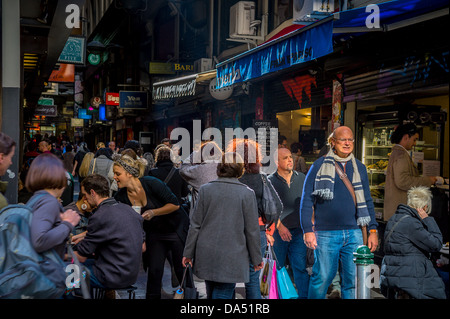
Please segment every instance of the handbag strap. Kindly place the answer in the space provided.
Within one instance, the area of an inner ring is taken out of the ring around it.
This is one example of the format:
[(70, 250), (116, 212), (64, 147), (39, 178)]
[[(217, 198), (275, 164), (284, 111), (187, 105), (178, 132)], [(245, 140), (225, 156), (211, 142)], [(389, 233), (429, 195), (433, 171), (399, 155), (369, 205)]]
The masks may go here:
[(355, 205), (355, 207), (357, 203), (356, 201), (356, 197), (353, 186), (348, 178), (347, 174), (344, 173), (337, 162), (335, 162), (336, 171), (337, 171), (339, 176), (344, 183), (347, 188), (351, 194)]
[[(347, 174), (343, 172), (338, 163), (335, 160), (335, 164), (336, 172), (337, 170), (339, 176), (344, 183), (347, 188), (352, 196), (355, 206), (356, 208), (357, 206), (356, 196), (354, 190), (354, 189), (352, 184), (348, 178)], [(362, 226), (361, 229), (363, 237), (363, 244), (367, 246), (368, 241), (367, 234), (367, 226)]]
[(389, 232), (385, 239), (385, 244), (388, 241), (392, 234), (394, 229), (395, 229), (400, 222), (401, 221), (407, 217), (409, 217), (409, 215), (405, 215), (399, 219), (394, 225)]
[(167, 184), (171, 179), (175, 172), (176, 168), (174, 167), (172, 167), (169, 173), (164, 181), (164, 183), (166, 183)]
[(96, 159), (95, 157), (94, 159), (93, 165), (92, 169), (91, 174), (93, 174), (95, 169)]

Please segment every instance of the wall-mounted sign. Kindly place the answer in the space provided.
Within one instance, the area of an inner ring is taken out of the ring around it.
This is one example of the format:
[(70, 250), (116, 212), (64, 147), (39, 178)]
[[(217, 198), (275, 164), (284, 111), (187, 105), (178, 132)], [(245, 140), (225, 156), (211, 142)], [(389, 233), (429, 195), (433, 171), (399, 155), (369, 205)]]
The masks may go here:
[(100, 104), (104, 103), (103, 102), (102, 98), (97, 96), (93, 97), (92, 97), (90, 102), (91, 106), (96, 107), (94, 108), (98, 108)]
[(84, 119), (78, 118), (71, 118), (71, 127), (83, 127), (84, 125)]
[(34, 115), (37, 116), (56, 117), (57, 115), (57, 106), (55, 105), (39, 105), (39, 103), (35, 109)]
[(123, 109), (146, 109), (147, 107), (148, 96), (147, 92), (143, 91), (120, 91), (119, 94), (119, 107)]
[(98, 65), (100, 63), (101, 59), (101, 58), (100, 54), (94, 54), (92, 53), (88, 55), (88, 62), (92, 65)]
[(80, 109), (82, 108), (78, 109), (78, 118), (81, 119), (92, 119), (92, 115), (87, 114), (87, 109)]
[(85, 45), (86, 41), (85, 37), (75, 36), (69, 36), (69, 37), (58, 59), (58, 62), (85, 65), (85, 50), (86, 52)]
[(217, 86), (217, 82), (216, 78), (214, 78), (210, 81), (209, 88), (209, 89), (211, 96), (218, 100), (225, 100), (229, 98), (233, 93), (233, 85), (228, 86), (217, 89), (216, 86)]
[(107, 92), (105, 95), (105, 104), (108, 105), (119, 106), (120, 102), (119, 95), (119, 93), (117, 93)]
[(75, 65), (73, 64), (60, 63), (59, 68), (58, 70), (53, 70), (48, 80), (50, 82), (74, 82), (75, 78)]
[(168, 63), (154, 62), (150, 62), (149, 65), (149, 73), (152, 74), (174, 74), (178, 72), (194, 72), (194, 64), (190, 63)]
[(40, 105), (54, 105), (54, 99), (52, 98), (45, 98), (41, 97), (38, 101), (37, 104)]

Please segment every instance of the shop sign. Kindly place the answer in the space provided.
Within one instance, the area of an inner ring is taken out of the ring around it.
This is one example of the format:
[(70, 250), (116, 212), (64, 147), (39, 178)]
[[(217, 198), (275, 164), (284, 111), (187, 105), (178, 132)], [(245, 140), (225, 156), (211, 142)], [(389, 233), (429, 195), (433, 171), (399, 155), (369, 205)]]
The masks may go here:
[(275, 43), (253, 49), (244, 55), (224, 64), (218, 65), (217, 70), (217, 89), (237, 83), (247, 81), (264, 75), (273, 72), (278, 71), (309, 61), (313, 60), (333, 52), (332, 37), (333, 26), (332, 21), (330, 21), (279, 41)]
[(115, 93), (107, 92), (105, 95), (105, 99), (106, 99), (105, 103), (106, 105), (119, 106), (120, 102), (119, 95), (119, 93)]
[(53, 70), (48, 80), (50, 82), (74, 82), (75, 78), (75, 65), (73, 64), (60, 63), (59, 68), (58, 70)]
[(84, 119), (78, 118), (71, 118), (71, 127), (83, 127), (84, 125)]
[(119, 94), (119, 107), (125, 109), (147, 109), (147, 105), (148, 97), (147, 92), (143, 91), (120, 91)]
[(54, 105), (54, 99), (52, 98), (45, 98), (41, 97), (38, 101), (37, 104), (40, 105)]
[(92, 97), (90, 102), (91, 106), (96, 107), (94, 108), (98, 108), (100, 104), (104, 103), (103, 102), (102, 98), (97, 96), (96, 97)]
[(162, 99), (179, 98), (177, 97), (191, 96), (195, 95), (196, 82), (196, 78), (195, 78), (184, 81), (178, 81), (171, 84), (161, 85), (160, 86), (154, 85), (153, 88), (153, 99), (157, 100)]
[(57, 106), (55, 105), (39, 105), (39, 103), (35, 109), (34, 115), (37, 116), (56, 117), (57, 115)]
[(74, 36), (70, 36), (67, 41), (58, 59), (58, 62), (85, 65), (85, 44), (86, 40), (85, 37)]
[(149, 73), (152, 74), (175, 74), (178, 72), (194, 72), (194, 65), (190, 63), (168, 63), (154, 62), (150, 62), (149, 65)]

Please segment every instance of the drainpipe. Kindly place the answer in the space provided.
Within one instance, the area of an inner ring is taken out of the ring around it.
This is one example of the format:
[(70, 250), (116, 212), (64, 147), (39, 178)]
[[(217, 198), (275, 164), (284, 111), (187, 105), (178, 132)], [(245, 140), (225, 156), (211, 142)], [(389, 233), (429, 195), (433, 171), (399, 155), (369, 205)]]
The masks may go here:
[(209, 15), (210, 17), (209, 22), (210, 20), (209, 27), (210, 28), (209, 35), (209, 48), (208, 57), (211, 59), (213, 59), (213, 49), (214, 31), (214, 0), (210, 0), (210, 11)]

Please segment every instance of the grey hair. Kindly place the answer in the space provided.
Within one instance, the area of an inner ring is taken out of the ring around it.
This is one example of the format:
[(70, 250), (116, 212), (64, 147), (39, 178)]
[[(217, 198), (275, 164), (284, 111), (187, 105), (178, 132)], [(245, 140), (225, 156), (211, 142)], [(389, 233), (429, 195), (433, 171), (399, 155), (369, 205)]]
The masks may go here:
[(407, 193), (407, 205), (413, 208), (417, 209), (424, 208), (426, 205), (427, 207), (426, 211), (428, 215), (431, 211), (432, 203), (432, 196), (433, 198), (431, 191), (428, 187), (423, 186), (420, 186), (416, 187), (412, 187)]

